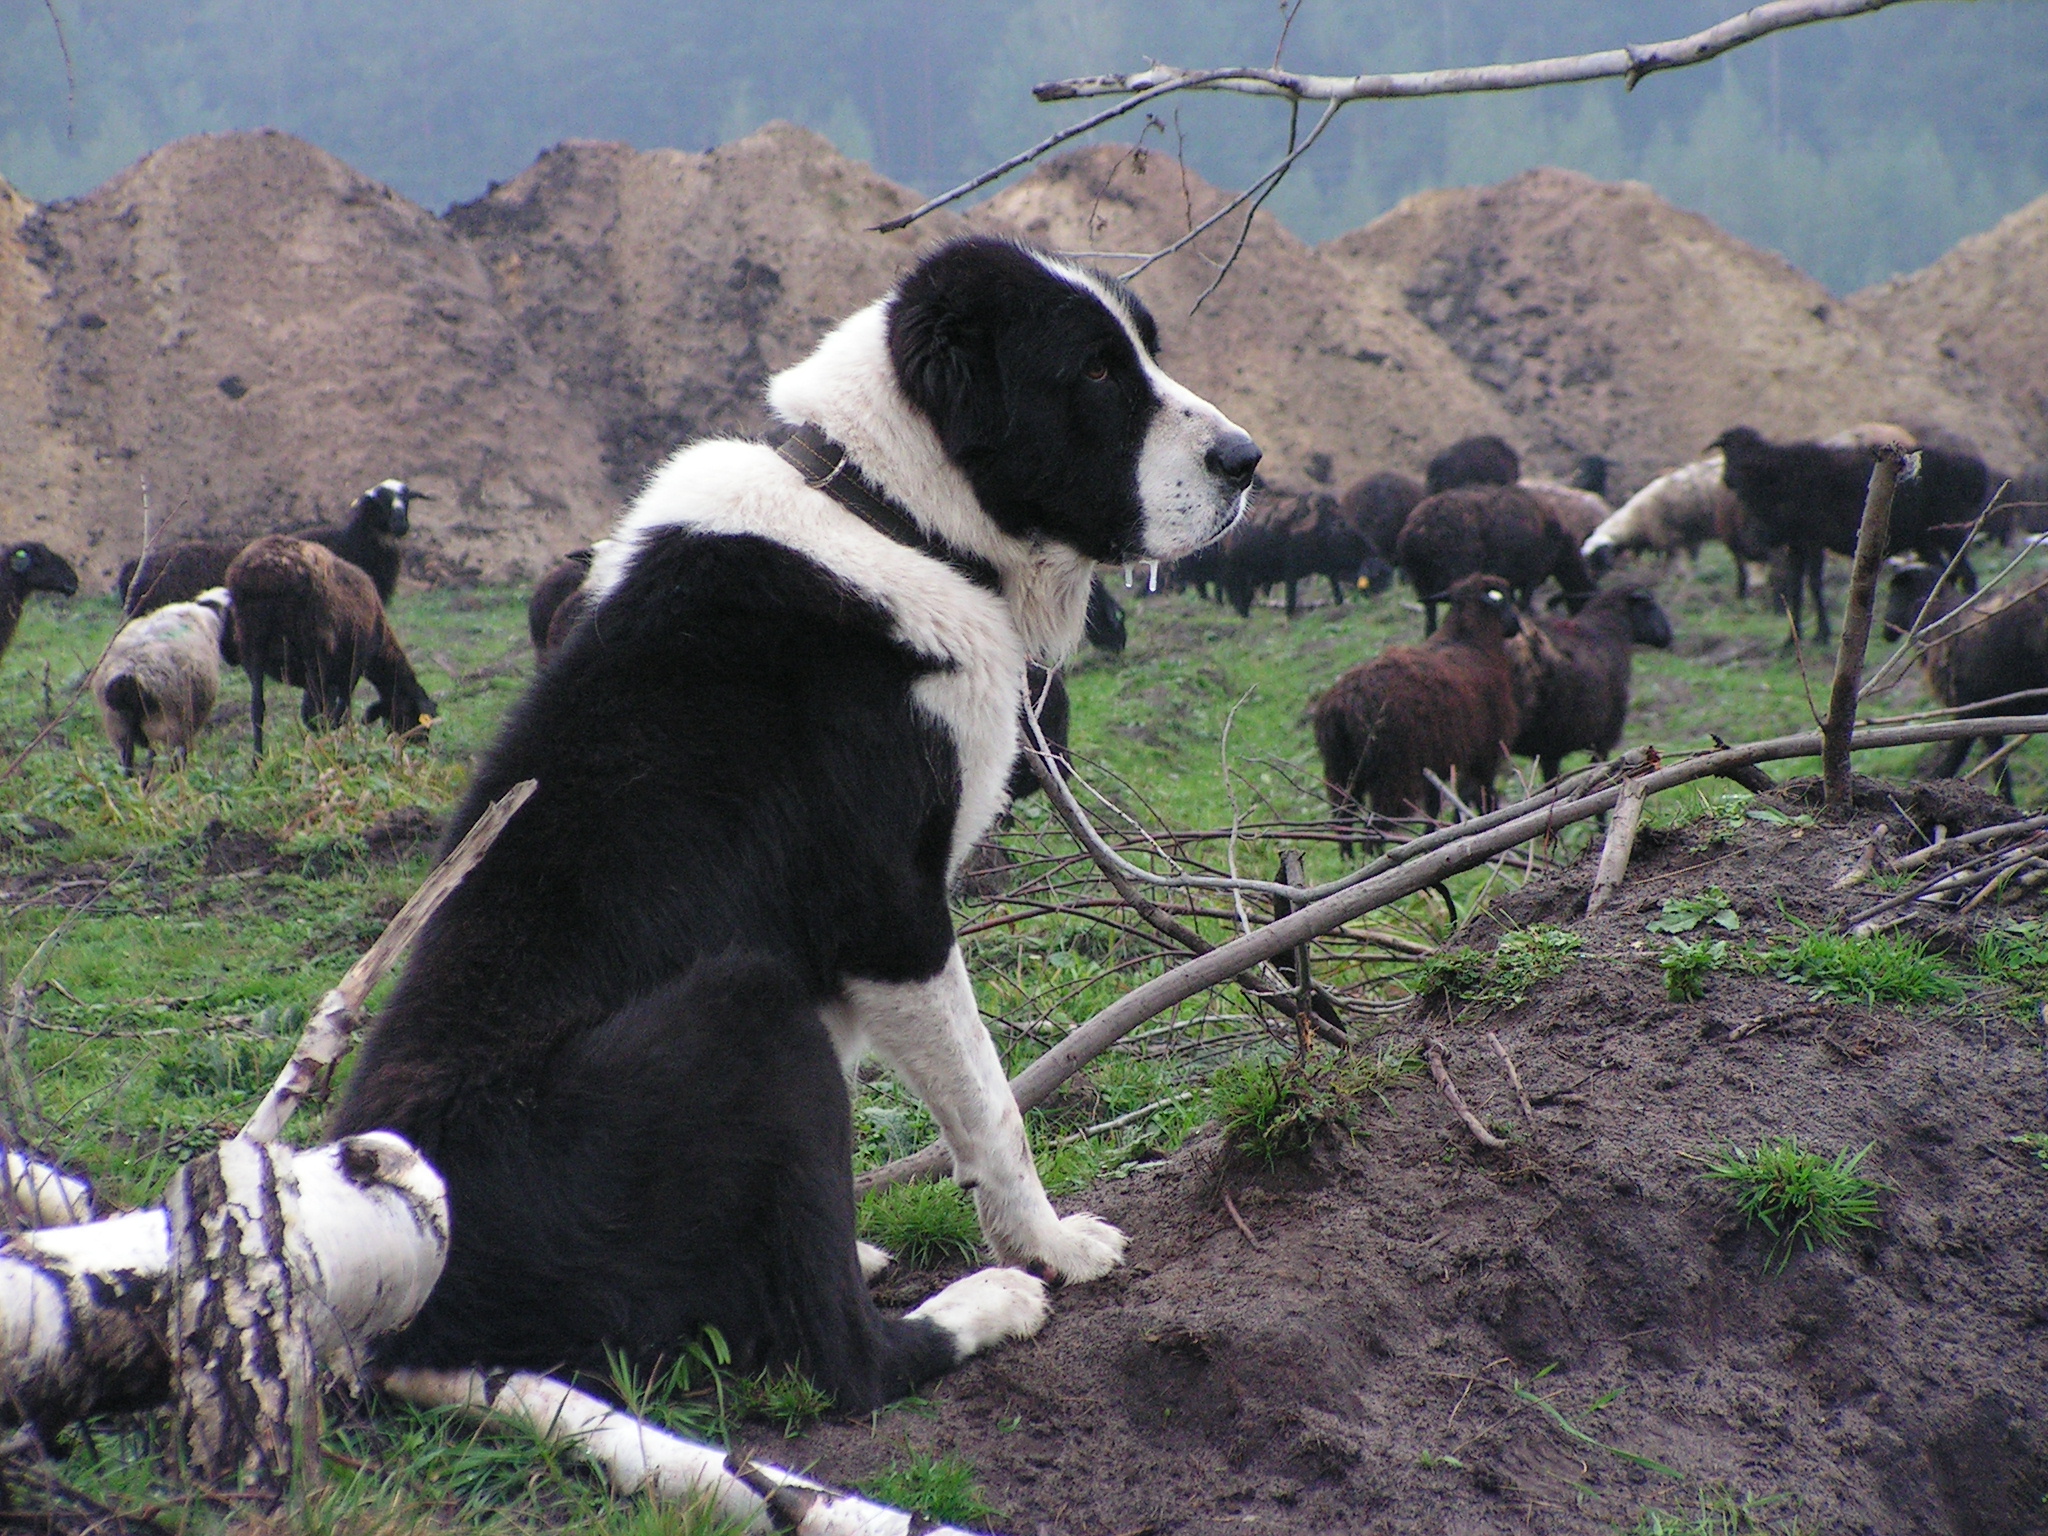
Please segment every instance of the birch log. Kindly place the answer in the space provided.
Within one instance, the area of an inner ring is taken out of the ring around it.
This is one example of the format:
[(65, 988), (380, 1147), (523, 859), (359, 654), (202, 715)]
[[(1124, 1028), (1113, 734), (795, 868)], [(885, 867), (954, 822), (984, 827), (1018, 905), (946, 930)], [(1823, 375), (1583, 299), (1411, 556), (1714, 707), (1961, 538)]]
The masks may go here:
[(910, 1514), (825, 1487), (786, 1469), (750, 1460), (733, 1467), (723, 1451), (673, 1435), (552, 1378), (526, 1373), (498, 1376), (476, 1371), (398, 1370), (384, 1377), (384, 1390), (421, 1406), (460, 1408), (521, 1423), (550, 1443), (572, 1445), (601, 1469), (616, 1492), (625, 1495), (645, 1493), (664, 1502), (702, 1507), (755, 1533), (789, 1531), (810, 1536), (964, 1536), (950, 1527), (938, 1526)]
[[(446, 1260), (448, 1221), (445, 1188), (432, 1167), (402, 1139), (379, 1131), (303, 1152), (224, 1142), (228, 1173), (181, 1178), (187, 1229), (225, 1240), (232, 1224), (252, 1218), (269, 1229), (264, 1251), (282, 1253), (314, 1360), (352, 1379), (366, 1343), (403, 1326), (419, 1308)], [(0, 1245), (0, 1393), (9, 1416), (48, 1431), (89, 1413), (146, 1407), (164, 1402), (188, 1366), (171, 1355), (173, 1292), (205, 1284), (205, 1273), (187, 1266), (174, 1277), (171, 1212), (158, 1207), (91, 1223), (17, 1234)], [(219, 1318), (238, 1337), (252, 1337), (241, 1328), (248, 1316), (225, 1300)], [(227, 1266), (245, 1268), (243, 1235)], [(204, 1194), (217, 1183), (224, 1194), (212, 1205)], [(279, 1185), (290, 1186), (290, 1202), (273, 1194)]]
[(9, 1147), (0, 1156), (0, 1217), (9, 1225), (34, 1229), (90, 1221), (94, 1213), (94, 1196), (89, 1180), (66, 1174)]

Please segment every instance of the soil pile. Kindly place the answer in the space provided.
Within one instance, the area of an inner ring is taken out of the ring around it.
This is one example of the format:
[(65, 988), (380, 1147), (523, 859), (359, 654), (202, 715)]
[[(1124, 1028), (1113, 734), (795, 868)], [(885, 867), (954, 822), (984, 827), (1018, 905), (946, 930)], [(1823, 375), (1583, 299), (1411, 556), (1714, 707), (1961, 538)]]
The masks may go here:
[(2016, 416), (2031, 460), (2048, 459), (2048, 195), (2005, 218), (1991, 230), (1968, 238), (1928, 268), (1854, 294), (1847, 305), (1905, 356), (1938, 373), (1951, 388), (1991, 409), (2004, 408)]
[(18, 254), (47, 284), (41, 421), (61, 438), (58, 466), (68, 450), (92, 465), (72, 478), (76, 497), (54, 515), (73, 524), (66, 551), (92, 551), (87, 561), (102, 578), (141, 545), (141, 480), (147, 477), (153, 517), (176, 537), (273, 532), (338, 519), (364, 485), (399, 474), (439, 498), (418, 506), (409, 554), (415, 576), (502, 578), (544, 566), (559, 549), (589, 539), (616, 515), (592, 429), (494, 303), (490, 280), (473, 252), (428, 213), (322, 151), (283, 134), (264, 131), (189, 138), (155, 153), (85, 197), (34, 211), (20, 223)]
[(2005, 406), (1957, 393), (1930, 364), (1891, 349), (1860, 313), (1776, 255), (1748, 246), (1698, 215), (1675, 209), (1640, 183), (1604, 183), (1575, 172), (1541, 168), (1489, 188), (1433, 190), (1412, 196), (1370, 225), (1321, 247), (1361, 294), (1391, 293), (1456, 352), (1516, 422), (1508, 437), (1548, 469), (1562, 468), (1580, 453), (1601, 453), (1621, 464), (1626, 488), (1697, 454), (1722, 429), (1745, 422), (1774, 437), (1812, 436), (1872, 418), (1940, 426), (1974, 439), (1994, 458), (2010, 463), (2021, 435)]
[(657, 464), (682, 443), (709, 433), (757, 434), (767, 423), (761, 396), (768, 376), (805, 356), (832, 325), (883, 294), (920, 248), (960, 232), (960, 221), (942, 214), (894, 236), (873, 234), (869, 226), (916, 206), (917, 196), (838, 153), (818, 135), (780, 122), (705, 155), (578, 140), (553, 148), (511, 182), (449, 212), (445, 221), (484, 257), (503, 310), (591, 418), (603, 442), (606, 469), (616, 495), (628, 499)]
[[(1584, 920), (1591, 862), (1535, 881), (1497, 909), (1477, 947), (1512, 927), (1557, 923), (1581, 942), (1576, 960), (1517, 1003), (1421, 1013), (1395, 1032), (1444, 1038), (1452, 1073), (1477, 1112), (1518, 1139), (1507, 1154), (1480, 1152), (1424, 1080), (1370, 1115), (1370, 1136), (1270, 1170), (1233, 1162), (1213, 1139), (1063, 1204), (1097, 1209), (1131, 1233), (1130, 1265), (1107, 1281), (1062, 1292), (1043, 1336), (973, 1363), (930, 1389), (931, 1409), (814, 1428), (796, 1448), (765, 1438), (758, 1452), (840, 1482), (865, 1477), (914, 1448), (970, 1461), (1005, 1531), (1049, 1533), (1214, 1532), (1612, 1533), (1649, 1510), (1694, 1514), (1705, 1489), (1783, 1500), (1759, 1514), (1772, 1529), (2011, 1536), (2047, 1529), (2048, 1168), (2009, 1137), (2044, 1127), (2039, 1000), (1995, 991), (1910, 1009), (1840, 1000), (1756, 966), (1711, 971), (1699, 1003), (1668, 1002), (1648, 922), (1668, 899), (1721, 887), (1741, 921), (1729, 944), (1788, 945), (1883, 897), (1867, 886), (1830, 894), (1880, 814), (1896, 827), (1908, 790), (1878, 788), (1851, 828), (1799, 825), (1813, 807), (1788, 797), (1765, 802), (1779, 823), (1715, 818), (1644, 841), (1616, 903)], [(1875, 1142), (1861, 1170), (1886, 1182), (1877, 1228), (1847, 1248), (1795, 1252), (1781, 1273), (1767, 1265), (1768, 1237), (1735, 1218), (1731, 1198), (1702, 1177), (1698, 1155), (1787, 1133), (1829, 1154)], [(1530, 1137), (1486, 1032), (1495, 1031), (1519, 1067), (1539, 1128)], [(936, 1276), (892, 1284), (899, 1303), (927, 1293)], [(1922, 817), (1963, 825), (1951, 806)], [(1222, 1204), (1227, 1190), (1255, 1245)]]
[[(1184, 250), (1137, 276), (1133, 285), (1152, 309), (1162, 331), (1162, 362), (1178, 379), (1216, 403), (1257, 438), (1267, 454), (1262, 473), (1280, 486), (1305, 488), (1317, 455), (1329, 456), (1328, 482), (1340, 487), (1378, 469), (1420, 472), (1430, 455), (1458, 435), (1515, 430), (1491, 391), (1475, 384), (1458, 358), (1389, 296), (1346, 281), (1341, 272), (1264, 213), (1257, 215), (1236, 266), (1218, 289), (1194, 309), (1236, 240), (1243, 218), (1234, 214)], [(976, 210), (973, 220), (1068, 252), (1143, 252), (1164, 249), (1224, 203), (1224, 196), (1167, 156), (1104, 146), (1054, 161)], [(1108, 271), (1128, 269), (1130, 260), (1099, 258)]]

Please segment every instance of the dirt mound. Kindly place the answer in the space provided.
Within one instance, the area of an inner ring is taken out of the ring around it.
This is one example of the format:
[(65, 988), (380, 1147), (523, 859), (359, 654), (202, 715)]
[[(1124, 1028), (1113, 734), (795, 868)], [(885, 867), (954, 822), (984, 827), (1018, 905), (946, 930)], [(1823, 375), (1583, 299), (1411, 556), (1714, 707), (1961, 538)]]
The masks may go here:
[(894, 236), (877, 235), (868, 227), (915, 205), (915, 195), (840, 154), (817, 134), (780, 122), (705, 155), (578, 140), (552, 149), (513, 181), (447, 213), (447, 225), (473, 244), (490, 268), (500, 306), (598, 425), (611, 483), (626, 498), (675, 447), (705, 433), (757, 433), (767, 424), (761, 394), (768, 376), (802, 358), (832, 325), (882, 294), (919, 248), (960, 232), (960, 221), (942, 214)]
[(1847, 306), (1905, 356), (1940, 376), (1951, 388), (1991, 410), (2003, 408), (2016, 416), (2031, 460), (2048, 459), (2048, 195), (2006, 217), (1990, 231), (1967, 238), (1929, 267), (1851, 295)]
[[(1439, 340), (1379, 291), (1363, 291), (1265, 213), (1257, 217), (1236, 268), (1199, 311), (1189, 314), (1236, 238), (1236, 217), (1134, 280), (1163, 329), (1162, 361), (1179, 379), (1216, 402), (1259, 440), (1267, 455), (1264, 474), (1283, 486), (1305, 488), (1315, 455), (1330, 456), (1330, 482), (1340, 487), (1376, 469), (1420, 471), (1430, 453), (1461, 434), (1512, 430), (1510, 418)], [(973, 221), (1069, 251), (1144, 251), (1164, 248), (1222, 203), (1222, 195), (1169, 157), (1104, 146), (1050, 163), (974, 212)], [(1105, 258), (1107, 270), (1127, 269), (1131, 262)]]
[(45, 282), (41, 427), (45, 479), (67, 468), (67, 452), (90, 466), (61, 481), (76, 497), (51, 514), (101, 578), (141, 543), (140, 479), (147, 477), (155, 517), (176, 513), (174, 536), (264, 533), (338, 518), (363, 486), (397, 473), (440, 498), (419, 506), (411, 539), (415, 575), (500, 577), (536, 567), (607, 526), (616, 512), (591, 427), (494, 304), (490, 281), (473, 252), (425, 211), (302, 141), (271, 132), (199, 136), (164, 148), (84, 197), (28, 213), (8, 262), (23, 261)]
[[(796, 1448), (764, 1440), (762, 1453), (838, 1481), (864, 1477), (913, 1449), (968, 1459), (1007, 1531), (1216, 1532), (1612, 1533), (1652, 1508), (1684, 1515), (1713, 1487), (1769, 1499), (1769, 1528), (1870, 1532), (2039, 1533), (2048, 1489), (2047, 1169), (2008, 1137), (2043, 1126), (2038, 1001), (1990, 992), (1908, 1010), (1840, 1001), (1760, 967), (1713, 970), (1699, 1003), (1668, 1002), (1647, 922), (1666, 900), (1721, 886), (1741, 921), (1731, 943), (1791, 944), (1883, 894), (1827, 891), (1870, 829), (1803, 826), (1800, 804), (1780, 799), (1772, 823), (1711, 818), (1683, 832), (1646, 836), (1618, 901), (1584, 921), (1589, 864), (1536, 881), (1495, 910), (1491, 931), (1559, 923), (1584, 946), (1568, 967), (1509, 1007), (1468, 1002), (1411, 1019), (1396, 1034), (1440, 1034), (1463, 1094), (1499, 1128), (1523, 1118), (1483, 1034), (1494, 1030), (1517, 1062), (1540, 1128), (1506, 1154), (1480, 1153), (1424, 1080), (1371, 1115), (1369, 1137), (1268, 1173), (1231, 1164), (1213, 1139), (1065, 1204), (1096, 1208), (1131, 1232), (1130, 1266), (1107, 1281), (1062, 1293), (1042, 1338), (974, 1363), (930, 1389), (931, 1409), (814, 1428)], [(1830, 1153), (1875, 1142), (1862, 1170), (1885, 1181), (1879, 1227), (1848, 1248), (1795, 1253), (1781, 1273), (1766, 1268), (1768, 1238), (1734, 1219), (1731, 1199), (1702, 1178), (1698, 1154), (1785, 1133)], [(906, 1301), (934, 1281), (915, 1276), (891, 1288)]]
[(1775, 255), (1749, 246), (1698, 215), (1677, 210), (1639, 183), (1605, 183), (1575, 172), (1540, 168), (1490, 188), (1434, 190), (1414, 195), (1371, 224), (1320, 248), (1364, 294), (1391, 293), (1456, 352), (1516, 422), (1508, 436), (1545, 468), (1558, 469), (1582, 453), (1603, 453), (1623, 466), (1622, 485), (1632, 488), (1666, 467), (1697, 457), (1703, 445), (1731, 424), (1746, 423), (1778, 438), (1820, 434), (1869, 418), (1944, 426), (1970, 436), (1997, 459), (2015, 453), (2019, 432), (2005, 407), (1951, 390), (1932, 366), (1890, 348), (1855, 309)]

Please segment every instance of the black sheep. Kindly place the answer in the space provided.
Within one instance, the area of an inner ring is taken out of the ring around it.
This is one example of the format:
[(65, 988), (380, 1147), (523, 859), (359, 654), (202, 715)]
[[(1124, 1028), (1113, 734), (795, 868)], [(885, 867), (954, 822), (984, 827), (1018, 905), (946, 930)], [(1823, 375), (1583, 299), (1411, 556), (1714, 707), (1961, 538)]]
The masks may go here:
[(202, 593), (225, 584), (226, 570), (246, 543), (245, 539), (181, 541), (147, 553), (142, 559), (125, 562), (119, 572), (116, 589), (126, 616), (134, 618), (172, 604), (193, 601)]
[(1341, 852), (1348, 857), (1361, 802), (1368, 800), (1376, 816), (1437, 815), (1441, 796), (1424, 771), (1459, 779), (1461, 793), (1479, 810), (1492, 804), (1494, 776), (1520, 725), (1506, 640), (1520, 625), (1506, 582), (1476, 574), (1457, 582), (1446, 596), (1450, 611), (1443, 629), (1419, 645), (1396, 645), (1345, 674), (1311, 705), (1311, 715)]
[(1508, 583), (1521, 607), (1526, 609), (1536, 588), (1553, 576), (1569, 599), (1583, 599), (1597, 586), (1574, 539), (1552, 510), (1522, 487), (1485, 485), (1453, 489), (1426, 498), (1407, 518), (1396, 544), (1396, 559), (1425, 605), (1425, 635), (1436, 629), (1436, 606), (1454, 583), (1476, 572), (1498, 576)]
[[(1988, 594), (1950, 624), (1935, 625), (1962, 605), (1968, 594), (1949, 581), (1936, 588), (1940, 570), (1917, 562), (1895, 570), (1888, 589), (1884, 628), (1887, 638), (1897, 640), (1919, 623), (1923, 633), (1933, 632), (1921, 661), (1930, 690), (1944, 708), (1980, 705), (1964, 712), (1964, 718), (2013, 713), (2037, 713), (2048, 707), (2048, 580)], [(1987, 755), (2000, 749), (2004, 737), (1984, 736), (1943, 743), (1936, 755), (1932, 777), (1953, 777), (1962, 767), (1974, 743), (1981, 742)], [(2013, 798), (2008, 762), (1997, 769), (1999, 792), (2010, 802)], [(2007, 696), (2036, 690), (2034, 697), (2014, 699)]]
[(1392, 563), (1397, 538), (1407, 517), (1428, 493), (1422, 483), (1411, 476), (1383, 471), (1369, 476), (1350, 487), (1339, 501), (1339, 513), (1365, 540), (1372, 550), (1383, 562)]
[(550, 653), (560, 645), (583, 607), (580, 589), (588, 574), (595, 551), (589, 547), (568, 553), (542, 576), (529, 600), (527, 611), (529, 634), (536, 656), (536, 666), (544, 664)]
[(60, 556), (41, 543), (32, 541), (8, 545), (0, 569), (0, 655), (4, 655), (16, 631), (26, 596), (33, 591), (46, 591), (69, 597), (77, 592), (76, 571)]
[(1431, 495), (1463, 486), (1484, 485), (1511, 485), (1521, 477), (1520, 457), (1511, 446), (1497, 436), (1486, 434), (1463, 438), (1431, 458), (1426, 473), (1426, 491)]
[(1611, 755), (1623, 732), (1630, 696), (1632, 646), (1639, 644), (1668, 649), (1673, 639), (1670, 621), (1648, 589), (1618, 586), (1597, 594), (1574, 617), (1526, 622), (1507, 648), (1515, 669), (1517, 697), (1522, 723), (1512, 751), (1537, 758), (1544, 781), (1556, 779), (1564, 756), (1584, 749), (1597, 760)]
[(388, 479), (362, 493), (352, 505), (350, 520), (345, 526), (316, 528), (298, 535), (301, 539), (323, 546), (371, 576), (380, 601), (388, 604), (394, 592), (401, 562), (398, 540), (408, 533), (410, 502), (434, 499), (428, 493), (412, 488), (402, 480)]
[(255, 754), (264, 751), (265, 677), (273, 677), (304, 690), (300, 716), (309, 728), (322, 718), (332, 727), (346, 722), (355, 685), (366, 677), (378, 691), (378, 699), (364, 711), (365, 724), (384, 718), (393, 734), (406, 734), (429, 722), (437, 706), (418, 681), (388, 621), (369, 575), (323, 546), (288, 536), (268, 536), (249, 545), (230, 566), (226, 584), (232, 596), (232, 646), (222, 645), (229, 661), (243, 667), (250, 681)]
[[(1853, 555), (1876, 451), (1866, 447), (1835, 447), (1813, 442), (1773, 444), (1748, 427), (1737, 427), (1723, 433), (1713, 445), (1724, 452), (1724, 480), (1768, 546), (1789, 551), (1777, 592), (1790, 617), (1795, 638), (1801, 631), (1805, 593), (1810, 591), (1816, 608), (1816, 633), (1824, 643), (1830, 636), (1823, 577), (1827, 551)], [(1899, 482), (1892, 507), (1889, 550), (1912, 550), (1924, 560), (1941, 566), (1964, 545), (1987, 497), (1987, 473), (1981, 460), (1940, 448), (1920, 448), (1918, 474)], [(1974, 590), (1975, 578), (1965, 559), (1958, 568), (1967, 587)]]
[(1085, 622), (1085, 637), (1090, 644), (1111, 654), (1121, 654), (1128, 643), (1124, 610), (1112, 595), (1101, 578), (1097, 576), (1091, 583)]
[(1384, 586), (1390, 570), (1343, 514), (1335, 497), (1316, 493), (1267, 501), (1242, 520), (1223, 538), (1217, 580), (1227, 600), (1241, 617), (1247, 616), (1258, 593), (1271, 585), (1284, 584), (1288, 616), (1296, 614), (1300, 581), (1320, 575), (1329, 581), (1335, 601), (1341, 605), (1345, 590), (1363, 582), (1374, 591)]

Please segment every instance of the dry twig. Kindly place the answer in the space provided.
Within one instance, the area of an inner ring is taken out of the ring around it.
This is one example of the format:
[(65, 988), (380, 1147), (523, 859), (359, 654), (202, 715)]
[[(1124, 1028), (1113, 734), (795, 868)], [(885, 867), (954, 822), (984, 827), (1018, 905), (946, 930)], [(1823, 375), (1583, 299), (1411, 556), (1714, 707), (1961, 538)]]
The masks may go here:
[(1478, 1143), (1489, 1150), (1506, 1150), (1509, 1144), (1493, 1133), (1467, 1106), (1449, 1073), (1444, 1060), (1444, 1049), (1440, 1041), (1433, 1037), (1427, 1041), (1426, 1056), (1430, 1071), (1440, 1093)]

